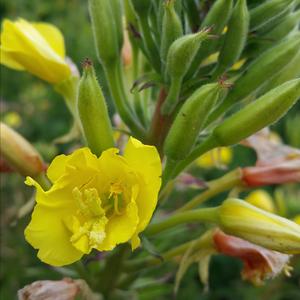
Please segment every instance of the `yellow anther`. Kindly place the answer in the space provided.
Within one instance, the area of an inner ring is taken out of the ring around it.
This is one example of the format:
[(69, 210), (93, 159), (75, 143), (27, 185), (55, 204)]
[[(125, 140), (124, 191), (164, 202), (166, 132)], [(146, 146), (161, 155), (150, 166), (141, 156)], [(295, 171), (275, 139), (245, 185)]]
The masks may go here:
[(115, 194), (114, 197), (114, 208), (115, 212), (117, 215), (121, 215), (121, 213), (119, 209), (119, 200), (118, 195)]

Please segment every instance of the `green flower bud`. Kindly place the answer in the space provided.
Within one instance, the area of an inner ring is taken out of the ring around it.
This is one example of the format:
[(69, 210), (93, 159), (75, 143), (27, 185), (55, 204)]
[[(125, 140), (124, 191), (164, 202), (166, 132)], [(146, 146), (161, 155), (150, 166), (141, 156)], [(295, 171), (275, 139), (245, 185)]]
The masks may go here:
[(249, 15), (246, 0), (239, 0), (234, 7), (232, 15), (228, 24), (228, 29), (226, 33), (224, 43), (220, 51), (217, 68), (214, 72), (213, 78), (217, 77), (224, 72), (236, 62), (239, 58), (245, 45), (247, 38), (249, 26)]
[(170, 159), (177, 160), (182, 160), (189, 154), (193, 147), (210, 111), (214, 106), (219, 97), (222, 87), (217, 83), (211, 83), (203, 86), (194, 92), (185, 102), (178, 113), (169, 132), (164, 145), (164, 152)]
[(208, 30), (203, 30), (197, 33), (186, 35), (174, 41), (170, 47), (168, 53), (167, 57), (166, 72), (170, 78), (171, 83), (168, 95), (162, 107), (162, 114), (170, 114), (173, 110), (178, 102), (179, 95), (183, 78), (190, 66), (197, 52), (200, 47), (203, 40), (207, 39), (208, 35)]
[(298, 53), (300, 45), (300, 36), (299, 34), (282, 42), (261, 54), (241, 75), (236, 81), (232, 89), (223, 102), (208, 118), (208, 123), (210, 123), (220, 116), (224, 111), (237, 102), (242, 100), (250, 94), (255, 92), (269, 80), (283, 69)]
[(114, 21), (115, 21), (116, 26), (117, 38), (118, 43), (119, 51), (122, 49), (123, 43), (123, 18), (122, 20), (123, 15), (122, 4), (120, 0), (110, 0), (111, 7)]
[(15, 131), (11, 128), (1, 122), (0, 125), (0, 133), (1, 131), (0, 140), (0, 151), (1, 155), (9, 164), (12, 167), (19, 173), (24, 176), (28, 176), (35, 177), (42, 173), (45, 169), (45, 165), (41, 157), (37, 151), (28, 141)]
[(269, 0), (271, 1), (267, 1), (256, 7), (250, 11), (250, 26), (251, 30), (255, 30), (265, 25), (271, 21), (279, 17), (280, 15), (285, 13), (285, 10), (289, 10), (294, 0)]
[(104, 66), (113, 64), (119, 59), (120, 51), (118, 44), (118, 38), (117, 27), (114, 18), (110, 1), (104, 0), (89, 0), (89, 11), (91, 19), (95, 43), (98, 57), (101, 62)]
[(283, 70), (275, 75), (258, 93), (262, 95), (274, 88), (290, 80), (295, 79), (300, 77), (300, 50), (297, 55), (293, 58)]
[(218, 224), (224, 232), (234, 235), (266, 248), (289, 254), (300, 254), (300, 226), (294, 222), (256, 207), (242, 200), (230, 198), (222, 203), (218, 210)]
[(175, 40), (183, 35), (183, 33), (181, 21), (174, 8), (174, 1), (176, 0), (171, 0), (166, 3), (164, 7), (163, 23), (162, 28), (161, 46), (160, 51), (161, 60), (165, 63), (167, 56), (168, 51), (170, 46)]
[(213, 131), (212, 136), (217, 142), (218, 146), (223, 146), (232, 145), (237, 143), (265, 127), (272, 124), (282, 117), (295, 103), (300, 98), (300, 79), (296, 79), (287, 82), (272, 90), (225, 120), (222, 124), (218, 125)]
[[(202, 29), (206, 27), (212, 28), (210, 33), (216, 35), (221, 35), (231, 15), (233, 6), (233, 0), (216, 0), (203, 21), (201, 25)], [(202, 45), (195, 57), (191, 66), (186, 76), (186, 78), (192, 77), (202, 61), (205, 58), (217, 50), (218, 40), (205, 40)]]
[(96, 77), (94, 69), (90, 60), (86, 60), (83, 65), (84, 69), (82, 77), (79, 84), (78, 99), (78, 109), (79, 115), (86, 140), (92, 152), (98, 156), (100, 156), (103, 150), (114, 147), (113, 133), (106, 105), (105, 99)]

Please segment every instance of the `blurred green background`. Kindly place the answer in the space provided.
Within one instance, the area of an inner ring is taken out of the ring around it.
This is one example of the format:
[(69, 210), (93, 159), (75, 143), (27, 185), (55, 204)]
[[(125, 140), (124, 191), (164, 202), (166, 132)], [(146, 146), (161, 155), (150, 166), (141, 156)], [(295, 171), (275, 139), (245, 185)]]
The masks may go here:
[[(71, 125), (71, 117), (61, 97), (54, 92), (51, 86), (28, 74), (11, 70), (1, 66), (1, 119), (22, 134), (38, 148), (45, 160), (49, 162), (56, 155), (70, 148), (73, 144), (61, 145), (52, 144), (54, 139), (68, 132)], [(72, 269), (64, 269), (58, 270), (42, 264), (36, 257), (35, 250), (24, 241), (23, 231), (29, 220), (29, 216), (22, 217), (22, 208), (33, 195), (33, 190), (22, 183), (24, 179), (15, 174), (1, 174), (1, 270), (0, 274), (1, 282), (0, 299), (16, 299), (17, 290), (36, 280), (49, 279), (59, 279), (67, 275), (72, 275)], [(256, 288), (249, 284), (241, 281), (240, 277), (241, 263), (234, 259), (221, 256), (213, 258), (210, 268), (210, 292), (203, 294), (203, 287), (199, 282), (196, 265), (190, 269), (184, 278), (177, 299), (189, 300), (200, 299), (215, 299), (222, 300), (249, 299), (287, 300), (300, 299), (300, 260), (295, 257), (293, 264), (295, 268), (291, 278), (285, 278), (281, 276), (262, 287)], [(87, 8), (87, 1), (81, 0), (1, 0), (0, 5), (1, 22), (3, 18), (13, 19), (21, 17), (31, 21), (41, 21), (53, 23), (62, 31), (65, 37), (67, 53), (78, 66), (84, 57), (89, 57), (96, 61), (95, 53)], [(156, 284), (144, 284), (139, 289), (139, 299), (173, 299), (173, 285), (176, 266), (165, 264), (157, 269), (149, 272), (145, 276), (156, 276), (166, 279)], [(300, 106), (298, 103), (284, 119), (274, 126), (273, 130), (277, 131), (285, 142), (295, 147), (300, 147)], [(299, 186), (286, 186), (281, 188), (285, 192), (290, 218), (300, 212)], [(234, 148), (234, 159), (229, 167), (249, 165), (255, 161), (255, 154), (250, 150), (239, 146)], [(188, 240), (197, 235), (203, 229), (192, 228), (182, 237), (173, 236), (172, 241), (178, 241)], [(176, 193), (173, 204), (178, 205), (193, 195), (194, 191)], [(206, 179), (218, 178), (225, 170), (208, 170), (201, 174)], [(269, 193), (274, 193), (275, 187), (268, 187)], [(215, 199), (215, 203), (223, 199), (221, 195)], [(98, 74), (101, 71), (98, 65)]]

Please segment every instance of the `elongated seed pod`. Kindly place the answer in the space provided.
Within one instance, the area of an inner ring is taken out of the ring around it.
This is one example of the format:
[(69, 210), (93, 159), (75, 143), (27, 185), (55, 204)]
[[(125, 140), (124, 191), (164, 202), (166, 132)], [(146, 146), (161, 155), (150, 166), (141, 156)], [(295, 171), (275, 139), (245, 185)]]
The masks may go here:
[(84, 63), (84, 72), (79, 84), (78, 93), (78, 112), (86, 140), (92, 152), (98, 156), (102, 153), (103, 150), (114, 147), (113, 133), (104, 97), (101, 89), (97, 81), (93, 66), (90, 60), (86, 60)]
[(228, 24), (228, 29), (226, 33), (224, 43), (220, 51), (217, 68), (213, 74), (213, 78), (215, 78), (221, 74), (234, 64), (239, 58), (245, 45), (249, 28), (249, 14), (246, 0), (238, 0), (233, 10), (232, 15)]
[(228, 94), (223, 103), (208, 117), (208, 123), (210, 123), (220, 116), (227, 109), (234, 104), (256, 91), (270, 80), (274, 76), (284, 68), (298, 53), (300, 45), (300, 34), (294, 36), (289, 39), (283, 41), (267, 51), (266, 51), (255, 60), (236, 81), (232, 90)]
[(186, 101), (181, 108), (176, 117), (166, 139), (164, 146), (164, 153), (170, 158), (174, 160), (182, 160), (190, 153), (204, 124), (209, 112), (215, 104), (222, 88), (218, 83), (211, 83), (203, 86), (194, 92)]
[[(213, 5), (201, 25), (202, 29), (206, 27), (212, 28), (211, 33), (215, 35), (220, 35), (223, 31), (230, 17), (232, 12), (233, 2), (232, 0), (217, 0)], [(206, 40), (201, 47), (196, 55), (190, 68), (186, 76), (186, 79), (192, 77), (200, 65), (202, 60), (217, 50), (218, 40)]]
[(267, 49), (271, 47), (276, 43), (287, 37), (291, 33), (297, 30), (297, 28), (300, 22), (300, 9), (294, 13), (289, 14), (278, 24), (271, 30), (266, 33), (259, 35), (257, 44), (250, 44), (247, 48), (245, 52), (246, 56), (251, 57), (257, 56), (261, 53)]
[(170, 114), (173, 110), (178, 102), (178, 99), (182, 82), (182, 80), (191, 64), (196, 54), (202, 43), (208, 36), (208, 30), (203, 30), (195, 34), (186, 35), (174, 41), (170, 47), (167, 55), (166, 72), (170, 78), (171, 83), (168, 95), (162, 107), (162, 114)]
[(109, 65), (115, 62), (119, 57), (120, 50), (118, 44), (118, 36), (110, 2), (105, 0), (89, 0), (89, 11), (91, 19), (95, 43), (97, 54), (99, 59), (103, 65)]
[(174, 0), (171, 0), (165, 4), (164, 11), (163, 21), (162, 32), (161, 45), (160, 52), (161, 60), (165, 63), (167, 56), (168, 51), (170, 46), (175, 40), (183, 35), (183, 33), (181, 21), (175, 10), (174, 5)]
[(250, 26), (251, 30), (256, 30), (261, 27), (265, 25), (273, 20), (277, 18), (281, 15), (285, 13), (285, 11), (290, 9), (290, 5), (292, 4), (294, 0), (269, 0), (258, 6), (250, 11)]
[(120, 50), (122, 49), (123, 43), (123, 21), (122, 16), (123, 18), (123, 13), (122, 4), (120, 0), (110, 0), (111, 8), (112, 8), (113, 18), (115, 23), (117, 34), (117, 38), (119, 49)]
[(271, 125), (287, 113), (287, 112), (295, 103), (300, 97), (300, 79), (295, 79), (290, 81), (289, 81), (272, 90), (225, 120), (222, 124), (217, 126), (213, 131), (212, 135), (219, 145), (222, 146), (232, 145), (237, 143), (265, 127)]
[(259, 92), (260, 95), (262, 95), (274, 88), (288, 81), (293, 79), (300, 78), (300, 48), (298, 52), (298, 53), (283, 70), (276, 75), (264, 86), (262, 88)]

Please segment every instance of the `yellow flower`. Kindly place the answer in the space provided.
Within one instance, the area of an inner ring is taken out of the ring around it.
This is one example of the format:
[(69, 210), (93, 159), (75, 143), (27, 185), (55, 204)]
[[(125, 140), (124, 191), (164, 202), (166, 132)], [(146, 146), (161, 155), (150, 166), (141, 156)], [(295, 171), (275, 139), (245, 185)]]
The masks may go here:
[(25, 231), (25, 238), (34, 248), (38, 249), (38, 256), (42, 261), (55, 266), (67, 265), (80, 259), (84, 254), (88, 254), (93, 249), (104, 251), (112, 250), (118, 244), (130, 241), (133, 249), (139, 246), (140, 242), (138, 235), (148, 225), (157, 203), (157, 198), (161, 182), (161, 163), (156, 147), (144, 145), (134, 138), (130, 138), (125, 149), (123, 156), (118, 155), (118, 149), (112, 148), (105, 150), (99, 158), (92, 154), (88, 148), (82, 148), (67, 156), (63, 155), (57, 156), (49, 166), (47, 174), (53, 185), (49, 191), (45, 191), (31, 177), (27, 177), (26, 184), (33, 185), (37, 188), (36, 200), (37, 204), (33, 212), (31, 221)]
[(287, 219), (265, 211), (250, 204), (245, 201), (230, 198), (223, 202), (218, 211), (219, 224), (225, 232), (239, 237), (264, 247), (281, 252), (289, 254), (300, 254), (300, 226), (297, 224)]
[(199, 167), (206, 168), (211, 168), (217, 165), (227, 165), (231, 162), (232, 158), (232, 150), (228, 147), (221, 147), (212, 150), (199, 157), (196, 161), (196, 163)]
[(23, 19), (18, 19), (17, 21), (13, 22), (9, 20), (4, 20), (2, 25), (1, 42), (0, 52), (1, 56), (1, 64), (16, 70), (25, 70), (40, 78), (53, 84), (59, 83), (71, 76), (71, 70), (65, 60), (65, 49), (63, 36), (59, 30), (52, 25), (45, 23), (30, 23)]
[(274, 213), (275, 213), (276, 210), (272, 198), (266, 191), (260, 189), (250, 193), (245, 199), (247, 202), (257, 207), (269, 212)]
[(296, 215), (293, 219), (294, 222), (300, 225), (300, 215)]

